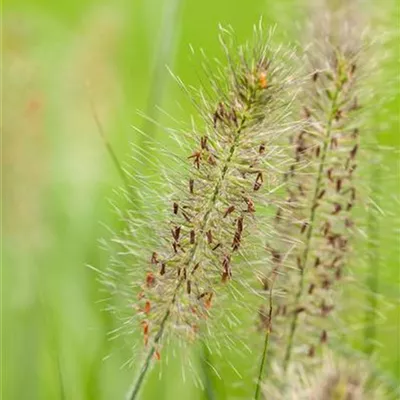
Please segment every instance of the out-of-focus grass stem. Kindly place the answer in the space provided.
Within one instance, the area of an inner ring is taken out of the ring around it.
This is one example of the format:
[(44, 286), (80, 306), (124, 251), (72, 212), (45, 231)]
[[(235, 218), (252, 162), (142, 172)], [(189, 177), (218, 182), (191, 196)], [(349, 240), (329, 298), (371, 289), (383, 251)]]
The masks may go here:
[(180, 26), (180, 10), (182, 6), (183, 0), (166, 0), (164, 6), (163, 19), (158, 41), (155, 52), (154, 62), (147, 103), (146, 112), (147, 117), (142, 128), (143, 132), (145, 132), (147, 137), (154, 138), (156, 128), (158, 120), (159, 114), (157, 106), (162, 106), (163, 99), (167, 83), (167, 79), (170, 75), (166, 71), (166, 65), (173, 63), (175, 50)]
[(96, 124), (99, 133), (108, 153), (127, 191), (129, 192), (132, 190), (130, 187), (127, 174), (122, 167), (115, 152), (106, 135), (101, 122), (91, 95), (89, 92), (89, 97), (92, 114)]
[[(376, 208), (372, 206), (368, 214), (368, 255), (367, 285), (368, 291), (368, 306), (366, 316), (364, 336), (365, 346), (365, 350), (367, 354), (371, 354), (375, 351), (377, 330), (376, 325), (376, 317), (378, 309), (378, 301), (377, 297), (379, 289), (379, 277), (380, 263), (379, 240), (380, 236), (379, 225), (379, 219)], [(380, 192), (380, 169), (378, 164), (373, 163), (371, 173), (371, 195), (375, 203), (379, 202)]]
[(267, 318), (268, 320), (264, 339), (264, 343), (262, 355), (260, 363), (259, 373), (257, 379), (256, 388), (254, 398), (254, 400), (259, 400), (260, 396), (261, 386), (263, 379), (264, 375), (265, 367), (267, 363), (268, 354), (268, 350), (272, 325), (273, 304), (273, 300), (272, 296), (275, 282), (277, 277), (277, 270), (274, 271), (272, 282), (269, 293), (269, 309)]

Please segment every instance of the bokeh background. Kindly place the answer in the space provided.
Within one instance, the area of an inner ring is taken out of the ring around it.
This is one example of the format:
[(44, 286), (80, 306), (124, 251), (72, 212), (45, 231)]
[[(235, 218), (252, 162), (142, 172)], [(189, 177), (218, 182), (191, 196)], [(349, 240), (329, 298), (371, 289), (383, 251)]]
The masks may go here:
[[(166, 69), (166, 64), (188, 84), (196, 85), (196, 69), (190, 59), (189, 45), (206, 50), (210, 57), (220, 55), (218, 24), (233, 25), (240, 42), (251, 37), (252, 27), (262, 16), (267, 27), (278, 22), (277, 37), (294, 40), (306, 15), (302, 8), (305, 3), (293, 0), (109, 0), (5, 0), (2, 12), (2, 101), (2, 181), (3, 185), (2, 246), (2, 333), (1, 398), (6, 400), (61, 399), (121, 399), (132, 380), (133, 371), (121, 367), (129, 350), (116, 340), (111, 342), (107, 335), (114, 325), (110, 315), (102, 311), (102, 294), (94, 273), (87, 265), (105, 268), (109, 255), (99, 247), (99, 238), (110, 238), (107, 227), (118, 229), (118, 219), (109, 202), (121, 182), (97, 129), (90, 103), (94, 106), (108, 138), (121, 162), (130, 162), (133, 169), (144, 167), (129, 159), (130, 143), (141, 143), (131, 125), (138, 126), (166, 147), (173, 145), (165, 131), (144, 120), (137, 111), (142, 111), (162, 124), (174, 127), (175, 122), (158, 111), (156, 104), (178, 119), (188, 121), (191, 111), (187, 100)], [(386, 155), (382, 162), (383, 169), (397, 175), (386, 180), (386, 172), (377, 175), (376, 189), (382, 194), (381, 206), (385, 213), (378, 223), (377, 238), (382, 259), (374, 277), (381, 303), (391, 305), (382, 309), (382, 324), (378, 327), (379, 363), (395, 383), (399, 376), (399, 270), (398, 231), (393, 230), (393, 216), (398, 217), (400, 206), (395, 197), (398, 193), (398, 156)], [(377, 140), (382, 144), (399, 148), (399, 109), (400, 105), (399, 68), (399, 3), (395, 0), (380, 0), (379, 5), (379, 34), (386, 30), (392, 33), (383, 50), (386, 57), (379, 70), (382, 87), (392, 87), (373, 117), (378, 127)], [(143, 394), (143, 399), (200, 399), (204, 396), (190, 381), (183, 384), (179, 366), (171, 362), (160, 383), (154, 372)], [(225, 375), (224, 382), (216, 382), (218, 398), (225, 398), (223, 387), (238, 378)], [(365, 316), (360, 311), (360, 323)]]

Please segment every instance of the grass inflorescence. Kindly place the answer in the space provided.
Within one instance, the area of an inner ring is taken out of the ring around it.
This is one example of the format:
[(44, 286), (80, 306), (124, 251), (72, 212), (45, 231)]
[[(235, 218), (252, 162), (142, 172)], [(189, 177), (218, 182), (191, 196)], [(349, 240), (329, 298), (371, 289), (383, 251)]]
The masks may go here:
[[(176, 137), (181, 147), (191, 148), (184, 161), (186, 165), (185, 172), (178, 175), (168, 174), (166, 181), (173, 189), (165, 192), (164, 204), (167, 210), (164, 214), (164, 220), (133, 218), (126, 221), (129, 227), (124, 237), (116, 240), (128, 256), (135, 255), (134, 265), (126, 265), (122, 259), (119, 263), (121, 271), (113, 267), (104, 279), (117, 295), (123, 294), (133, 314), (125, 317), (124, 324), (128, 324), (128, 330), (139, 329), (142, 333), (144, 352), (143, 363), (129, 398), (136, 398), (153, 359), (160, 359), (163, 345), (173, 336), (185, 342), (192, 342), (200, 335), (208, 334), (216, 314), (223, 315), (225, 311), (217, 309), (227, 295), (234, 301), (242, 301), (233, 289), (229, 295), (226, 288), (232, 280), (238, 280), (246, 288), (245, 276), (254, 276), (254, 272), (249, 270), (250, 255), (262, 251), (262, 238), (258, 228), (263, 225), (263, 212), (258, 219), (258, 207), (263, 207), (273, 198), (272, 194), (282, 185), (280, 174), (288, 160), (280, 145), (281, 137), (291, 131), (293, 124), (289, 120), (292, 97), (290, 86), (294, 80), (290, 64), (282, 65), (282, 59), (290, 60), (290, 52), (281, 55), (271, 47), (269, 41), (257, 27), (253, 43), (233, 49), (230, 31), (223, 31), (220, 37), (228, 64), (219, 71), (208, 72), (209, 86), (196, 92), (189, 90), (177, 79), (184, 89), (188, 91), (203, 122), (200, 129), (194, 128), (188, 133)], [(135, 236), (147, 230), (155, 232), (154, 241), (135, 241)], [(138, 276), (138, 281), (129, 281), (129, 276)], [(219, 318), (218, 323), (223, 326), (224, 320)]]

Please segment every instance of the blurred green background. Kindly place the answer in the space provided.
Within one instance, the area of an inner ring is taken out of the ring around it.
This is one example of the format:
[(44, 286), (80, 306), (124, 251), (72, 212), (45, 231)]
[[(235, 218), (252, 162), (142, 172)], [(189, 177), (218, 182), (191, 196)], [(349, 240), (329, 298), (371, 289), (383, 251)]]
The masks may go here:
[[(129, 143), (140, 141), (131, 125), (139, 126), (167, 147), (172, 144), (165, 132), (146, 122), (136, 112), (141, 110), (168, 126), (176, 124), (157, 111), (155, 105), (159, 105), (178, 119), (189, 120), (188, 102), (165, 68), (166, 64), (187, 83), (196, 85), (196, 70), (190, 60), (189, 47), (204, 48), (211, 57), (221, 53), (217, 36), (219, 23), (233, 26), (240, 41), (250, 38), (253, 26), (262, 14), (266, 26), (279, 23), (277, 37), (293, 38), (304, 16), (301, 3), (294, 0), (135, 0), (74, 0), (64, 1), (42, 0), (8, 0), (3, 3), (2, 28), (3, 121), (2, 163), (3, 167), (2, 308), (2, 333), (1, 398), (7, 400), (34, 399), (121, 399), (132, 381), (133, 371), (121, 367), (129, 350), (120, 341), (109, 341), (106, 333), (114, 327), (111, 317), (102, 311), (100, 286), (87, 263), (103, 269), (109, 256), (99, 246), (98, 239), (110, 237), (105, 225), (118, 230), (118, 221), (109, 203), (121, 182), (97, 130), (90, 105), (91, 98), (110, 141), (120, 160), (129, 160)], [(393, 216), (399, 217), (398, 188), (398, 157), (388, 156), (383, 160), (387, 169), (397, 173), (394, 179), (383, 179), (378, 188), (383, 195), (382, 207), (387, 212), (380, 222), (379, 246), (384, 262), (380, 263), (379, 284), (382, 304), (390, 304), (383, 311), (384, 322), (379, 329), (380, 362), (391, 377), (399, 379), (399, 271), (398, 232), (393, 229)], [(380, 1), (379, 17), (393, 37), (386, 43), (388, 55), (379, 72), (381, 84), (392, 88), (374, 116), (381, 143), (399, 148), (399, 6), (396, 0)], [(159, 383), (155, 372), (146, 386), (143, 399), (200, 399), (204, 395), (190, 383), (183, 384), (178, 366), (172, 362), (163, 375), (163, 384)], [(225, 386), (238, 378), (224, 375)]]

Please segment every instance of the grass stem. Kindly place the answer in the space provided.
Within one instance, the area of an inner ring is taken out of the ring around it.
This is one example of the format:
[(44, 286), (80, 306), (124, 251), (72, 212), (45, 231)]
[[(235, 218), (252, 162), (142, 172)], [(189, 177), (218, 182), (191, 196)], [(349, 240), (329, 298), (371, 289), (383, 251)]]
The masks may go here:
[(260, 396), (261, 384), (262, 384), (265, 367), (267, 360), (268, 347), (269, 343), (270, 333), (270, 328), (268, 327), (267, 331), (266, 331), (263, 350), (262, 356), (260, 364), (260, 368), (257, 381), (255, 393), (254, 398), (254, 400), (259, 400)]

